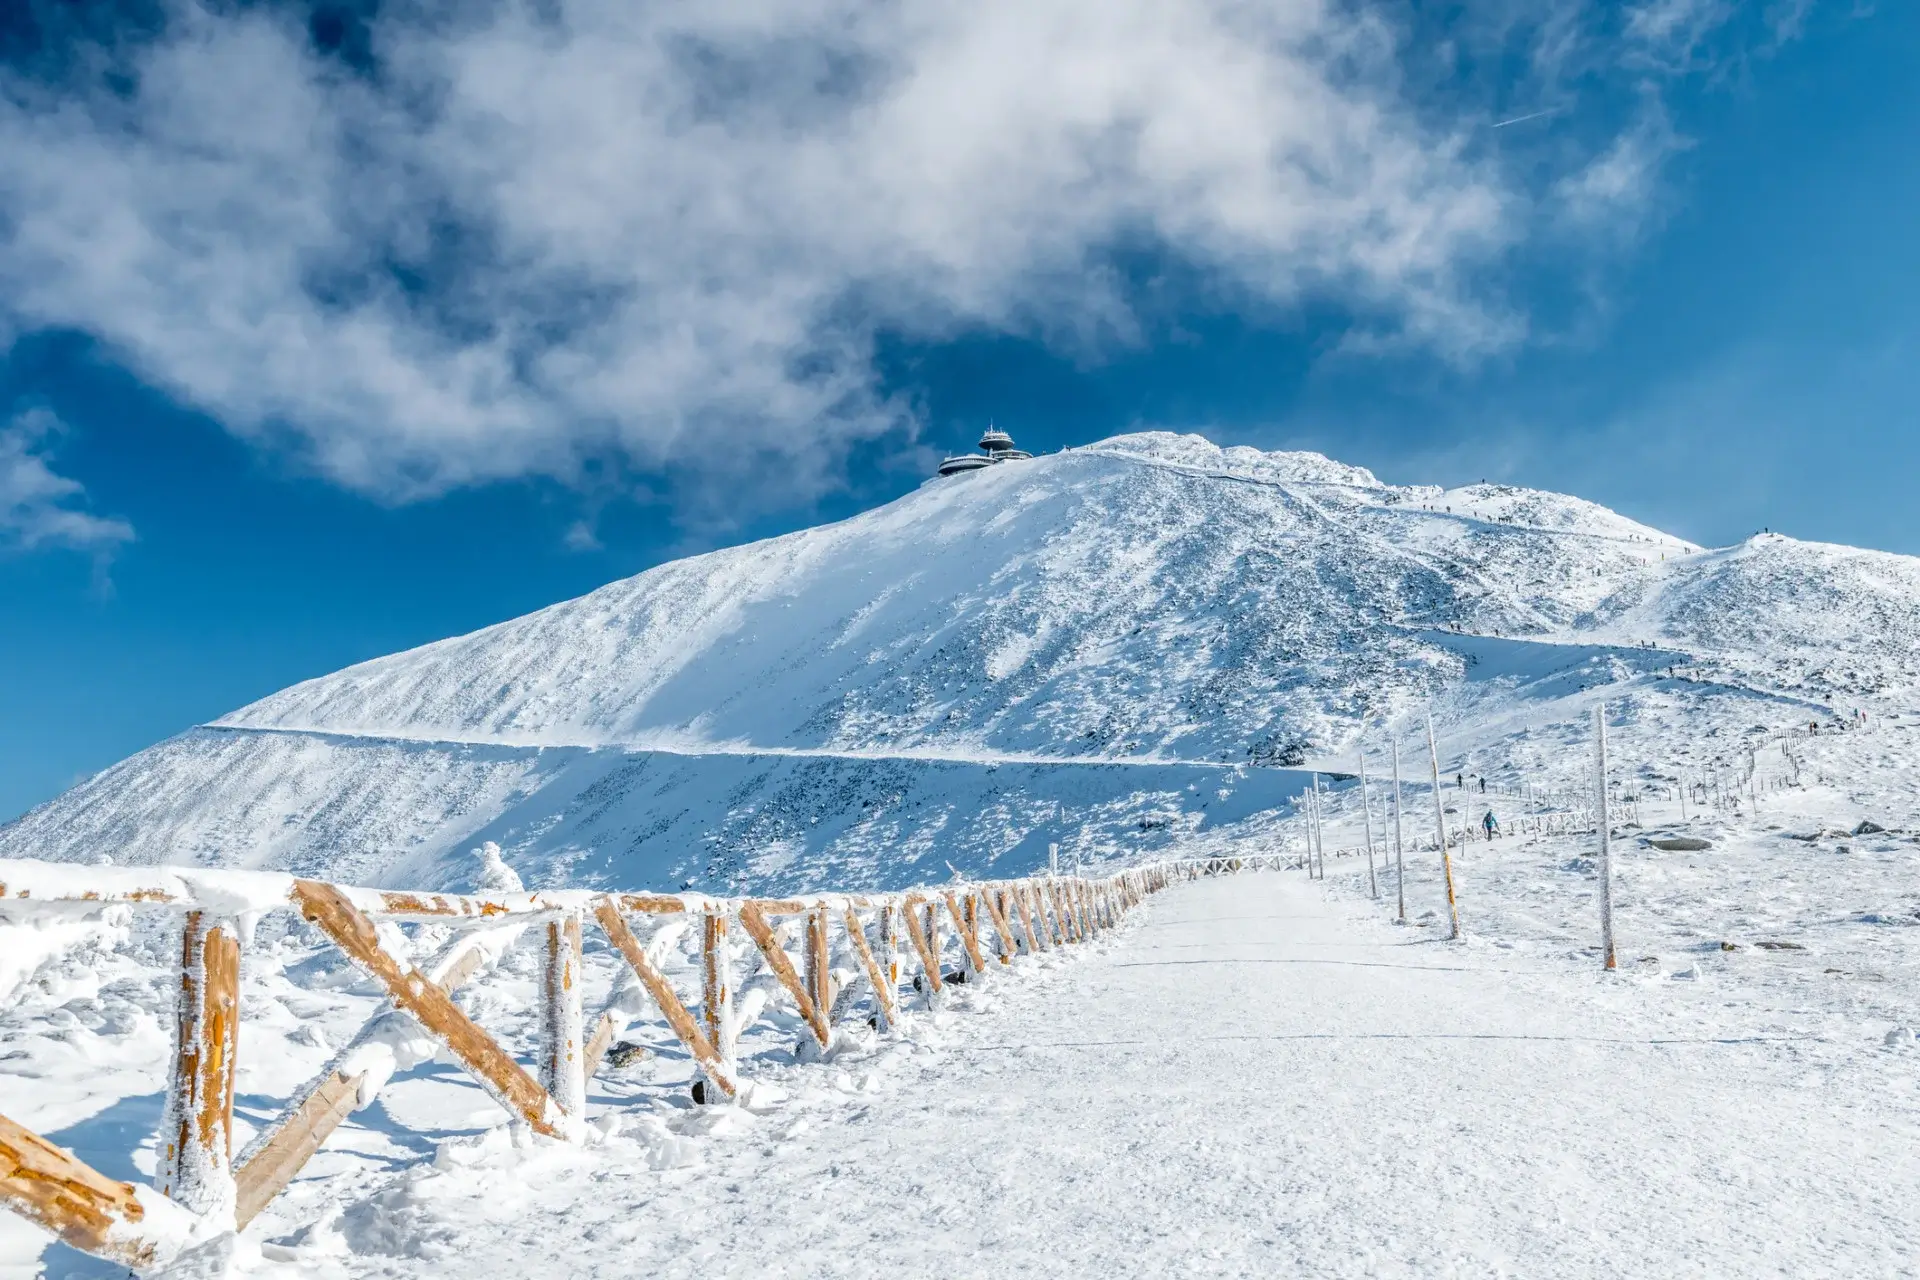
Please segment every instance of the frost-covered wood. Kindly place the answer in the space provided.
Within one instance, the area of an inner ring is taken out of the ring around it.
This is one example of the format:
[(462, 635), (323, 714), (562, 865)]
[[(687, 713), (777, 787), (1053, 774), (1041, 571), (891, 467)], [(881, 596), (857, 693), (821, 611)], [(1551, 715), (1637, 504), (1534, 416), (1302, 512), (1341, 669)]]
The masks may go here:
[(455, 1004), (445, 990), (414, 968), (405, 967), (382, 947), (372, 922), (335, 886), (304, 880), (295, 883), (294, 898), (305, 917), (324, 931), (357, 966), (386, 986), (396, 1005), (444, 1045), (494, 1099), (537, 1132), (554, 1137), (569, 1136), (574, 1124), (535, 1080)]
[(737, 1054), (738, 1027), (733, 1004), (734, 978), (726, 911), (710, 910), (704, 914), (702, 937), (702, 1012), (704, 1028), (720, 1059), (729, 1071), (733, 1070)]
[(670, 983), (655, 965), (632, 932), (614, 900), (603, 900), (595, 911), (596, 919), (609, 940), (622, 955), (668, 1021), (669, 1026), (688, 1049), (710, 1084), (730, 1099), (738, 1094), (738, 1088), (730, 1068), (682, 1002)]
[[(943, 898), (960, 940), (964, 964), (970, 980), (984, 977), (986, 968), (983, 956), (979, 949), (977, 938), (966, 915), (962, 910), (953, 891), (944, 893)], [(970, 894), (968, 900), (971, 904), (972, 898)]]
[[(15, 1124), (1, 1136), (0, 1202), (62, 1233), (79, 1248), (131, 1264), (172, 1254), (207, 1233), (243, 1227), (265, 1208), (353, 1110), (372, 1102), (391, 1075), (446, 1051), (515, 1119), (548, 1136), (580, 1135), (587, 1079), (612, 1041), (652, 1000), (713, 1086), (707, 1098), (738, 1096), (733, 1040), (775, 990), (785, 988), (823, 1047), (836, 994), (862, 979), (874, 989), (874, 1026), (884, 1034), (899, 1029), (900, 931), (917, 952), (930, 1004), (942, 993), (943, 917), (970, 978), (984, 975), (986, 915), (1001, 963), (1113, 927), (1138, 897), (1172, 881), (1177, 868), (1155, 867), (1104, 878), (1074, 876), (894, 895), (823, 895), (805, 902), (732, 902), (688, 896), (513, 893), (496, 884), (480, 895), (413, 895), (273, 877), (240, 877), (236, 887), (167, 869), (120, 879), (112, 891), (125, 897), (171, 885), (139, 902), (183, 915), (177, 1068), (162, 1136), (162, 1181), (181, 1203), (105, 1179)], [(215, 901), (250, 918), (282, 894), (362, 971), (385, 987), (390, 1000), (259, 1135), (230, 1171), (234, 1051), (238, 1038), (239, 927), (199, 908)], [(542, 1036), (537, 1080), (452, 1001), (451, 993), (496, 960), (529, 928), (543, 939)], [(0, 863), (10, 916), (71, 913), (121, 901), (86, 886), (91, 867), (52, 876), (37, 865)], [(590, 909), (634, 976), (611, 996), (591, 1038), (586, 1038), (580, 1002), (583, 909)], [(701, 925), (702, 1008), (696, 1018), (663, 973), (670, 952), (695, 924)], [(734, 913), (768, 962), (733, 1007), (728, 928)], [(431, 961), (416, 967), (395, 920), (439, 915), (453, 935)], [(642, 943), (622, 915), (629, 906), (667, 920)], [(142, 1245), (128, 1230), (141, 1212), (169, 1225)], [(783, 932), (801, 935), (807, 974), (798, 974), (781, 941)], [(880, 947), (870, 939), (862, 911), (875, 913)], [(831, 935), (836, 914), (847, 932), (837, 953)], [(776, 927), (766, 917), (774, 910), (793, 917)], [(1216, 870), (1259, 865), (1233, 858)]]
[(1032, 910), (1029, 902), (1027, 886), (1021, 885), (1013, 889), (1013, 898), (1019, 909), (1025, 934), (1026, 944), (1029, 951), (1038, 951), (1046, 949), (1043, 939), (1043, 931), (1036, 929)]
[(180, 986), (176, 995), (174, 1064), (160, 1128), (160, 1188), (166, 1196), (195, 1214), (230, 1219), (236, 1210), (236, 1192), (232, 1171), (232, 1111), (239, 1011), (239, 939), (232, 924), (212, 920), (202, 911), (191, 911), (185, 917), (182, 934)]
[(1454, 940), (1460, 937), (1461, 927), (1444, 814), (1444, 803), (1441, 788), (1436, 743), (1430, 714), (1425, 721), (1430, 754), (1431, 778), (1435, 811), (1438, 849), (1442, 864), (1451, 925), (1449, 937)]
[[(825, 907), (816, 907), (806, 915), (804, 948), (805, 980), (810, 998), (825, 1020), (830, 1022), (835, 996), (832, 985), (829, 945), (829, 918)], [(823, 1047), (829, 1042), (823, 1039)]]
[(883, 1033), (890, 1031), (897, 1023), (892, 983), (875, 958), (867, 942), (864, 928), (852, 907), (844, 907), (845, 926), (848, 939), (863, 964), (875, 995), (875, 1029)]
[(756, 902), (747, 902), (739, 908), (739, 918), (748, 935), (760, 949), (776, 979), (794, 1000), (800, 1014), (808, 1023), (820, 1045), (825, 1048), (830, 1043), (831, 1035), (826, 1010), (817, 1006)]
[[(371, 1103), (386, 1079), (402, 1065), (395, 1037), (397, 1019), (413, 1025), (388, 1002), (302, 1091), (278, 1120), (261, 1130), (236, 1163), (236, 1222), (242, 1229), (273, 1200), (352, 1112)], [(526, 924), (508, 924), (487, 931), (467, 933), (450, 941), (426, 968), (427, 976), (450, 994), (506, 952), (525, 930)], [(590, 1076), (606, 1044), (600, 1043), (597, 1051), (589, 1045), (587, 1071)], [(603, 1029), (611, 1030), (607, 1019), (602, 1018)]]
[(142, 1270), (156, 1261), (156, 1242), (142, 1229), (148, 1214), (134, 1185), (109, 1179), (76, 1157), (0, 1114), (0, 1203), (55, 1235), (75, 1249)]
[(580, 913), (571, 910), (546, 924), (543, 974), (541, 1070), (542, 1082), (553, 1102), (571, 1117), (584, 1118), (586, 1093), (584, 1014), (582, 1000), (582, 934)]
[(937, 935), (932, 935), (933, 912), (929, 906), (925, 908), (924, 922), (920, 912), (925, 904), (915, 896), (909, 895), (902, 910), (907, 929), (912, 943), (921, 961), (926, 1000), (930, 1008), (935, 1006), (943, 985), (936, 946)]

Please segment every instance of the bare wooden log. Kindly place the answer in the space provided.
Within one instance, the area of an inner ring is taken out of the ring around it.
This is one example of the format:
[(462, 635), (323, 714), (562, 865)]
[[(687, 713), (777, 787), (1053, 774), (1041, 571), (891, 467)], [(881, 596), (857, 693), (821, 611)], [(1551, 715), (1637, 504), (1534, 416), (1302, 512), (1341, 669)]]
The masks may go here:
[(865, 930), (851, 905), (844, 908), (844, 922), (850, 942), (863, 964), (875, 994), (876, 1006), (876, 1030), (884, 1033), (892, 1030), (897, 1021), (892, 982), (874, 957), (865, 936)]
[(133, 1184), (111, 1180), (69, 1153), (5, 1117), (0, 1115), (0, 1203), (52, 1233), (77, 1250), (138, 1269), (155, 1263), (157, 1247), (141, 1228), (147, 1215)]
[(738, 1029), (735, 1025), (733, 1008), (734, 980), (731, 955), (728, 945), (728, 917), (724, 910), (709, 910), (704, 915), (702, 937), (702, 1011), (704, 1028), (720, 1059), (732, 1071), (736, 1060)]
[(513, 1115), (548, 1137), (572, 1137), (575, 1125), (540, 1085), (482, 1029), (455, 1004), (445, 990), (414, 968), (405, 968), (381, 947), (372, 922), (336, 887), (316, 881), (296, 880), (293, 897), (305, 917), (319, 927), (356, 965), (386, 986), (397, 1008), (413, 1017), (426, 1032), (438, 1039), (487, 1092)]
[(192, 911), (185, 917), (182, 940), (180, 989), (177, 994), (175, 1058), (160, 1130), (160, 1190), (194, 1214), (230, 1219), (236, 1210), (236, 1191), (232, 1171), (232, 1112), (238, 1024), (239, 942), (232, 925), (209, 920), (204, 912)]
[(986, 969), (976, 936), (952, 891), (948, 891), (942, 896), (954, 923), (962, 945), (963, 953), (971, 976), (984, 976)]
[(584, 1119), (586, 1104), (585, 1040), (582, 995), (582, 941), (581, 918), (577, 911), (568, 911), (561, 918), (547, 922), (543, 978), (541, 1071), (543, 1084), (553, 1102), (570, 1116)]
[(794, 999), (801, 1016), (807, 1021), (822, 1048), (830, 1045), (831, 1035), (825, 1011), (817, 1007), (756, 902), (746, 902), (739, 909), (739, 917), (743, 927), (762, 952), (776, 978)]
[(632, 932), (614, 901), (603, 898), (595, 909), (595, 917), (608, 938), (620, 952), (667, 1019), (669, 1025), (691, 1054), (711, 1085), (730, 1099), (738, 1094), (738, 1087), (728, 1066), (677, 995), (671, 984), (647, 956), (644, 948)]

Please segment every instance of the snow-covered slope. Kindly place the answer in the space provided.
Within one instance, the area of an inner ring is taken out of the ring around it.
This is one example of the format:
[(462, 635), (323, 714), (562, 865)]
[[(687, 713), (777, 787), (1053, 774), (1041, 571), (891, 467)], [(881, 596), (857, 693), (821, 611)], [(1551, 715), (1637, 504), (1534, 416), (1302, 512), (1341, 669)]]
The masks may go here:
[[(463, 875), (465, 844), (491, 837), (536, 881), (789, 886), (841, 878), (891, 884), (960, 868), (1032, 866), (1054, 842), (1101, 857), (1154, 849), (1180, 832), (1232, 823), (1281, 803), (1301, 782), (1293, 767), (1342, 767), (1363, 725), (1437, 703), (1456, 736), (1527, 723), (1604, 692), (1654, 691), (1667, 667), (1708, 674), (1726, 715), (1802, 718), (1826, 697), (1900, 697), (1916, 683), (1920, 561), (1769, 537), (1710, 553), (1576, 498), (1499, 486), (1399, 488), (1319, 455), (1219, 448), (1196, 436), (1149, 433), (929, 483), (899, 501), (836, 524), (678, 561), (525, 617), (297, 685), (115, 766), (0, 831), (0, 855), (281, 866), (357, 880), (433, 884)], [(1672, 715), (1708, 716), (1696, 683)]]

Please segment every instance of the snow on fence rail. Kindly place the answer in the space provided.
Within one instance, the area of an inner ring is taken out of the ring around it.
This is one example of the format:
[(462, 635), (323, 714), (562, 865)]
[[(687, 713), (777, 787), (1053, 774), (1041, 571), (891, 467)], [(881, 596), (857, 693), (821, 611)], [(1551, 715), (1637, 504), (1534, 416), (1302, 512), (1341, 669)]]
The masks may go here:
[[(900, 1026), (904, 952), (910, 991), (937, 1008), (948, 980), (977, 981), (1022, 956), (1086, 940), (1112, 927), (1143, 898), (1176, 880), (1281, 865), (1277, 855), (1150, 864), (1106, 877), (1037, 877), (875, 894), (831, 894), (772, 899), (572, 891), (436, 894), (355, 888), (267, 873), (194, 869), (89, 867), (0, 859), (0, 919), (80, 917), (117, 906), (183, 913), (173, 1063), (160, 1135), (158, 1188), (116, 1181), (0, 1115), (0, 1202), (85, 1252), (149, 1272), (204, 1241), (242, 1229), (281, 1192), (353, 1109), (370, 1101), (393, 1073), (444, 1050), (518, 1123), (557, 1140), (579, 1141), (584, 1131), (586, 1083), (632, 1015), (618, 994), (589, 1030), (582, 1003), (582, 937), (589, 924), (598, 927), (695, 1061), (695, 1100), (722, 1104), (747, 1090), (734, 1052), (740, 1034), (762, 1011), (767, 997), (736, 1005), (730, 932), (742, 929), (821, 1049), (831, 1045), (840, 993), (863, 979), (871, 1000), (870, 1025), (883, 1034)], [(387, 1003), (236, 1159), (232, 1150), (241, 947), (262, 914), (291, 906), (387, 994)], [(452, 994), (530, 932), (543, 948), (542, 1042), (532, 1074), (455, 1002)], [(662, 969), (666, 948), (699, 927), (701, 995), (691, 1008)], [(405, 921), (453, 925), (452, 937), (425, 964), (416, 964), (397, 926)], [(943, 976), (941, 960), (951, 941), (958, 968)], [(836, 934), (851, 971), (833, 968)], [(798, 961), (786, 948), (796, 932), (802, 945)], [(651, 926), (644, 943), (633, 921)]]

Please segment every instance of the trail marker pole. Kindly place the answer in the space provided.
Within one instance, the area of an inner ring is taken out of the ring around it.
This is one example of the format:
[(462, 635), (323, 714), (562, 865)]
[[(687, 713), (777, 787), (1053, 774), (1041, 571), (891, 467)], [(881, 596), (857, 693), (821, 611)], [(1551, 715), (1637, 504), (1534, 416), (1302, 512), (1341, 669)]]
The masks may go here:
[(1406, 921), (1406, 912), (1404, 886), (1404, 870), (1400, 765), (1397, 735), (1392, 740), (1393, 799), (1394, 826), (1393, 830), (1398, 904), (1398, 919), (1403, 925)]
[(1368, 865), (1370, 894), (1374, 900), (1378, 900), (1379, 894), (1375, 869), (1374, 844), (1369, 785), (1365, 764), (1364, 738), (1359, 753), (1359, 773), (1362, 790), (1364, 823)]
[(1451, 931), (1449, 935), (1450, 941), (1462, 936), (1446, 825), (1444, 819), (1444, 804), (1439, 775), (1436, 743), (1430, 713), (1425, 720), (1430, 755), (1431, 777), (1436, 819), (1436, 827), (1450, 916)]
[(1312, 808), (1315, 844), (1320, 879), (1324, 880), (1326, 875), (1324, 847), (1324, 830), (1321, 787), (1319, 775), (1315, 773), (1312, 779)]
[(1049, 843), (1049, 875), (1056, 877), (1059, 873), (1059, 847), (1057, 843)]
[(1610, 836), (1607, 805), (1607, 771), (1604, 703), (1593, 710), (1595, 783), (1598, 836), (1598, 861), (1599, 893), (1604, 969), (1611, 971), (1617, 968), (1615, 950), (1610, 882)]

